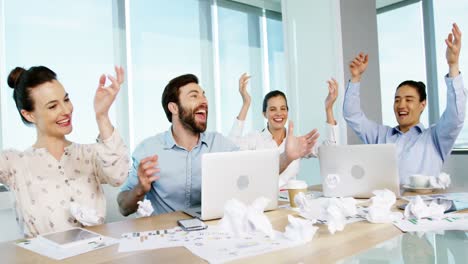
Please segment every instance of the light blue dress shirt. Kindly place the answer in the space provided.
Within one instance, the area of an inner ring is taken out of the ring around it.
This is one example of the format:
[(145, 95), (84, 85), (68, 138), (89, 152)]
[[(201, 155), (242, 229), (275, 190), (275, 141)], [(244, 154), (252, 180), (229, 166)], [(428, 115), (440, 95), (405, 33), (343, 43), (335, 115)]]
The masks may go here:
[(398, 127), (391, 127), (378, 124), (368, 119), (362, 111), (360, 105), (360, 83), (353, 83), (349, 82), (346, 90), (343, 107), (343, 114), (347, 123), (364, 143), (369, 144), (379, 144), (392, 143), (396, 144), (398, 155), (400, 183), (404, 184), (408, 184), (408, 176), (414, 174), (420, 174), (434, 176), (439, 176), (444, 162), (447, 156), (451, 151), (457, 137), (462, 129), (465, 118), (466, 102), (467, 91), (464, 89), (462, 76), (460, 74), (454, 78), (445, 77), (445, 81), (447, 86), (447, 106), (439, 121), (435, 124), (426, 129), (421, 123), (413, 127), (405, 133), (401, 132)]
[(182, 147), (177, 145), (170, 130), (146, 139), (137, 146), (132, 156), (133, 161), (133, 165), (126, 182), (120, 190), (124, 191), (133, 189), (138, 183), (137, 171), (140, 160), (152, 155), (158, 154), (158, 167), (160, 168), (159, 179), (153, 182), (151, 189), (146, 195), (145, 198), (151, 201), (154, 210), (153, 214), (158, 214), (176, 211), (200, 205), (201, 201), (201, 157), (203, 153), (220, 152), (227, 152), (239, 150), (237, 146), (227, 138), (218, 133), (210, 132), (201, 133), (199, 142), (190, 152)]

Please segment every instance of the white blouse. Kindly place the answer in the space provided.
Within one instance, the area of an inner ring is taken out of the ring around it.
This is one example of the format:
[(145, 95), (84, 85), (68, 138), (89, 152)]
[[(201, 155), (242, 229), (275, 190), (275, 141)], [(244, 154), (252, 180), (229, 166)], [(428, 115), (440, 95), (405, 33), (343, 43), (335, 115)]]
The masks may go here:
[[(270, 149), (278, 148), (281, 154), (285, 151), (285, 140), (278, 146), (269, 130), (266, 128), (261, 131), (254, 131), (244, 136), (243, 137), (244, 122), (236, 118), (230, 131), (229, 138), (239, 146), (241, 150)], [(326, 139), (321, 143), (316, 144), (307, 158), (318, 156), (318, 147), (323, 144), (326, 145), (337, 144), (337, 139), (339, 138), (337, 125), (331, 125), (327, 123), (326, 126)], [(290, 163), (290, 165), (279, 175), (279, 188), (284, 188), (287, 183), (290, 179), (295, 179), (300, 170), (300, 159), (297, 159)], [(287, 129), (285, 133), (288, 133)]]
[(98, 216), (104, 220), (106, 215), (106, 201), (101, 184), (107, 183), (113, 186), (119, 186), (127, 179), (129, 167), (128, 149), (115, 129), (110, 138), (103, 140), (98, 138), (96, 144), (79, 144), (73, 143), (66, 147), (60, 160), (55, 159), (45, 148), (35, 148), (31, 147), (24, 151), (6, 150), (0, 154), (0, 182), (8, 186), (15, 196), (15, 208), (18, 222), (25, 235), (29, 237), (44, 233), (63, 230), (82, 225), (70, 214), (70, 203), (74, 202), (82, 206), (93, 209), (97, 212)]

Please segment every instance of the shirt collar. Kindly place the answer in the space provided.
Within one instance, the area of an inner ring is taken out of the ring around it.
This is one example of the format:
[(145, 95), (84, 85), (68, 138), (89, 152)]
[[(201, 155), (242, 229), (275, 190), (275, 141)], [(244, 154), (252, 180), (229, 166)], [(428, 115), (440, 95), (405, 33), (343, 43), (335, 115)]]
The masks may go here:
[[(267, 137), (273, 139), (273, 137), (267, 126), (267, 127), (264, 128), (261, 132), (262, 135)], [(288, 135), (288, 131), (285, 127), (286, 132), (284, 141), (285, 141)]]
[[(422, 123), (418, 123), (418, 124), (411, 128), (410, 131), (414, 129), (415, 130), (420, 134), (421, 133), (422, 133), (424, 129), (425, 129), (423, 124)], [(398, 133), (401, 134), (403, 134), (399, 128), (399, 126), (395, 126), (392, 130), (392, 135), (394, 135)]]
[[(165, 142), (164, 142), (167, 149), (170, 149), (176, 146), (179, 147), (175, 141), (172, 131), (172, 125), (171, 128), (165, 132), (165, 136), (164, 138)], [(200, 134), (200, 139), (196, 146), (199, 146), (200, 144), (204, 144), (208, 146), (206, 132), (204, 132)]]

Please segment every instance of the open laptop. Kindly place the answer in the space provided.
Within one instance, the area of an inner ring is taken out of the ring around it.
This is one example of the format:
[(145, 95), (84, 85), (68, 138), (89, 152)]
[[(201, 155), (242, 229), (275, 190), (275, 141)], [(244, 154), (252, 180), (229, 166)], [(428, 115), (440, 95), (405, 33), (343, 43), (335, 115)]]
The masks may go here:
[[(322, 180), (323, 193), (325, 197), (344, 197), (367, 198), (374, 196), (371, 191), (382, 189), (387, 189), (394, 192), (398, 198), (400, 195), (399, 178), (396, 148), (395, 144), (367, 144), (363, 145), (338, 145), (320, 146), (319, 151), (320, 172)], [(331, 175), (332, 181), (326, 179)], [(333, 177), (333, 175), (338, 175), (338, 177)]]
[(237, 199), (245, 204), (250, 205), (256, 198), (263, 197), (268, 198), (270, 201), (265, 210), (272, 210), (278, 207), (278, 193), (279, 189), (278, 185), (279, 175), (279, 150), (250, 150), (246, 151), (211, 153), (203, 154), (202, 159), (201, 200), (201, 207), (185, 209), (184, 212), (195, 217), (205, 220), (220, 218), (223, 216), (225, 203), (229, 200), (233, 198)]

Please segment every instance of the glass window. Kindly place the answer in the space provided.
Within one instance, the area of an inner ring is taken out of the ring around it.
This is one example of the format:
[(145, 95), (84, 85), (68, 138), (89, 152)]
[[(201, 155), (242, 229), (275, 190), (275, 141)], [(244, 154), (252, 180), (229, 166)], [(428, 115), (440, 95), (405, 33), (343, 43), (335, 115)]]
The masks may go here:
[[(56, 72), (59, 80), (67, 91), (74, 106), (73, 118), (74, 130), (70, 136), (71, 140), (81, 143), (92, 143), (99, 133), (94, 116), (93, 100), (99, 77), (103, 73), (113, 74), (114, 54), (114, 34), (112, 0), (98, 1), (89, 0), (83, 1), (54, 1), (53, 7), (40, 1), (22, 0), (4, 1), (4, 30), (5, 68), (7, 75), (16, 65), (26, 68), (39, 65), (47, 66)], [(12, 97), (13, 90), (8, 88), (5, 80), (1, 92), (3, 150), (9, 148), (24, 149), (32, 145), (36, 139), (36, 132), (34, 128), (25, 126), (22, 122)], [(111, 110), (111, 117), (114, 121), (114, 110)]]
[[(446, 106), (446, 95), (447, 91), (444, 77), (448, 72), (448, 67), (445, 56), (446, 48), (445, 40), (451, 31), (452, 23), (456, 22), (465, 36), (463, 41), (466, 42), (466, 34), (468, 31), (468, 18), (466, 15), (468, 8), (468, 2), (465, 0), (451, 0), (450, 3), (443, 1), (434, 1), (435, 31), (435, 35), (437, 58), (437, 63), (439, 110), (440, 114), (442, 114)], [(466, 118), (465, 120), (465, 125), (460, 134), (455, 144), (455, 148), (468, 148), (468, 128)], [(463, 43), (459, 62), (460, 70), (463, 73), (468, 71), (468, 60), (466, 60), (467, 47), (466, 43)]]
[(285, 64), (284, 46), (283, 37), (283, 27), (281, 15), (280, 13), (273, 12), (268, 10), (266, 13), (268, 46), (268, 54), (269, 74), (270, 86), (271, 90), (280, 90), (286, 93), (288, 90), (286, 84), (285, 71), (286, 73)]
[[(208, 130), (218, 130), (224, 134), (228, 133), (243, 101), (238, 92), (238, 79), (244, 71), (252, 76), (250, 83), (252, 99), (251, 112), (246, 121), (246, 131), (263, 127), (264, 120), (261, 114), (261, 106), (264, 93), (264, 66), (262, 62), (264, 49), (267, 49), (270, 69), (270, 82), (276, 87), (285, 88), (284, 59), (281, 19), (279, 14), (272, 12), (267, 16), (268, 45), (264, 46), (261, 41), (262, 19), (263, 10), (252, 6), (221, 0), (212, 2), (204, 0), (172, 1), (140, 1), (130, 2), (130, 23), (133, 99), (130, 103), (133, 113), (134, 142), (137, 144), (147, 137), (168, 129), (170, 125), (160, 103), (163, 90), (169, 80), (182, 74), (193, 73), (198, 76), (208, 98), (210, 111)], [(214, 86), (218, 82), (219, 87)]]
[(211, 36), (211, 17), (210, 1), (197, 0), (181, 1), (173, 1), (157, 0), (155, 1), (132, 1), (130, 7), (131, 53), (132, 57), (133, 89), (133, 101), (131, 102), (133, 109), (134, 142), (137, 146), (143, 139), (168, 129), (170, 125), (161, 104), (162, 93), (169, 80), (183, 74), (192, 73), (198, 76), (202, 87), (205, 91), (208, 98), (210, 109), (213, 114), (208, 123), (208, 129), (213, 128), (215, 120), (213, 82), (213, 60)]
[[(381, 87), (382, 109), (382, 117), (384, 125), (394, 126), (398, 125), (394, 115), (393, 106), (395, 91), (398, 85), (405, 80), (409, 80), (422, 81), (426, 84), (426, 72), (425, 61), (424, 40), (422, 18), (421, 2), (420, 2), (382, 13), (377, 16), (378, 28), (378, 35)], [(428, 107), (426, 107), (419, 120), (428, 128)], [(367, 89), (372, 89), (372, 87), (364, 87)]]
[(226, 135), (231, 128), (233, 122), (239, 111), (242, 101), (238, 89), (238, 79), (242, 73), (247, 72), (251, 77), (249, 84), (252, 101), (249, 114), (246, 121), (245, 130), (247, 132), (253, 128), (260, 129), (263, 125), (264, 121), (261, 113), (262, 109), (263, 89), (263, 79), (261, 33), (261, 27), (262, 9), (240, 4), (229, 1), (218, 1), (219, 41), (220, 82), (221, 90), (221, 111), (219, 114), (223, 117), (221, 120), (221, 132)]
[[(127, 45), (131, 64), (127, 70), (127, 81), (132, 90), (128, 102), (124, 100), (111, 109), (111, 119), (121, 121), (117, 126), (129, 127), (133, 130), (131, 150), (145, 138), (166, 130), (170, 126), (160, 103), (163, 89), (170, 79), (185, 73), (194, 73), (199, 77), (201, 86), (205, 89), (211, 112), (208, 128), (227, 134), (241, 105), (241, 98), (238, 92), (238, 78), (245, 71), (252, 76), (250, 89), (253, 101), (245, 131), (265, 126), (261, 112), (263, 94), (271, 88), (285, 90), (284, 53), (281, 15), (275, 12), (265, 11), (260, 8), (225, 0), (213, 1), (201, 0), (169, 1), (157, 0), (152, 1), (133, 1), (129, 3), (129, 25), (125, 29), (130, 41)], [(46, 65), (56, 72), (61, 82), (67, 90), (74, 105), (74, 132), (69, 136), (71, 140), (83, 143), (93, 142), (98, 132), (94, 117), (93, 100), (98, 78), (101, 73), (113, 73), (113, 65), (126, 53), (122, 50), (124, 38), (120, 36), (124, 12), (117, 10), (118, 1), (112, 0), (98, 1), (59, 1), (54, 4), (54, 8), (29, 0), (4, 0), (4, 34), (5, 64), (2, 71), (7, 72), (17, 66), (29, 67), (37, 65)], [(25, 126), (22, 122), (11, 97), (13, 92), (3, 84), (1, 102), (3, 130), (3, 148), (24, 149), (34, 144), (36, 129)], [(215, 96), (215, 80), (219, 80), (218, 92), (219, 98)], [(213, 43), (213, 32), (216, 32), (216, 48)], [(126, 121), (129, 113), (133, 113), (127, 125)], [(268, 57), (265, 65), (265, 53)], [(214, 13), (217, 19), (212, 20)]]

